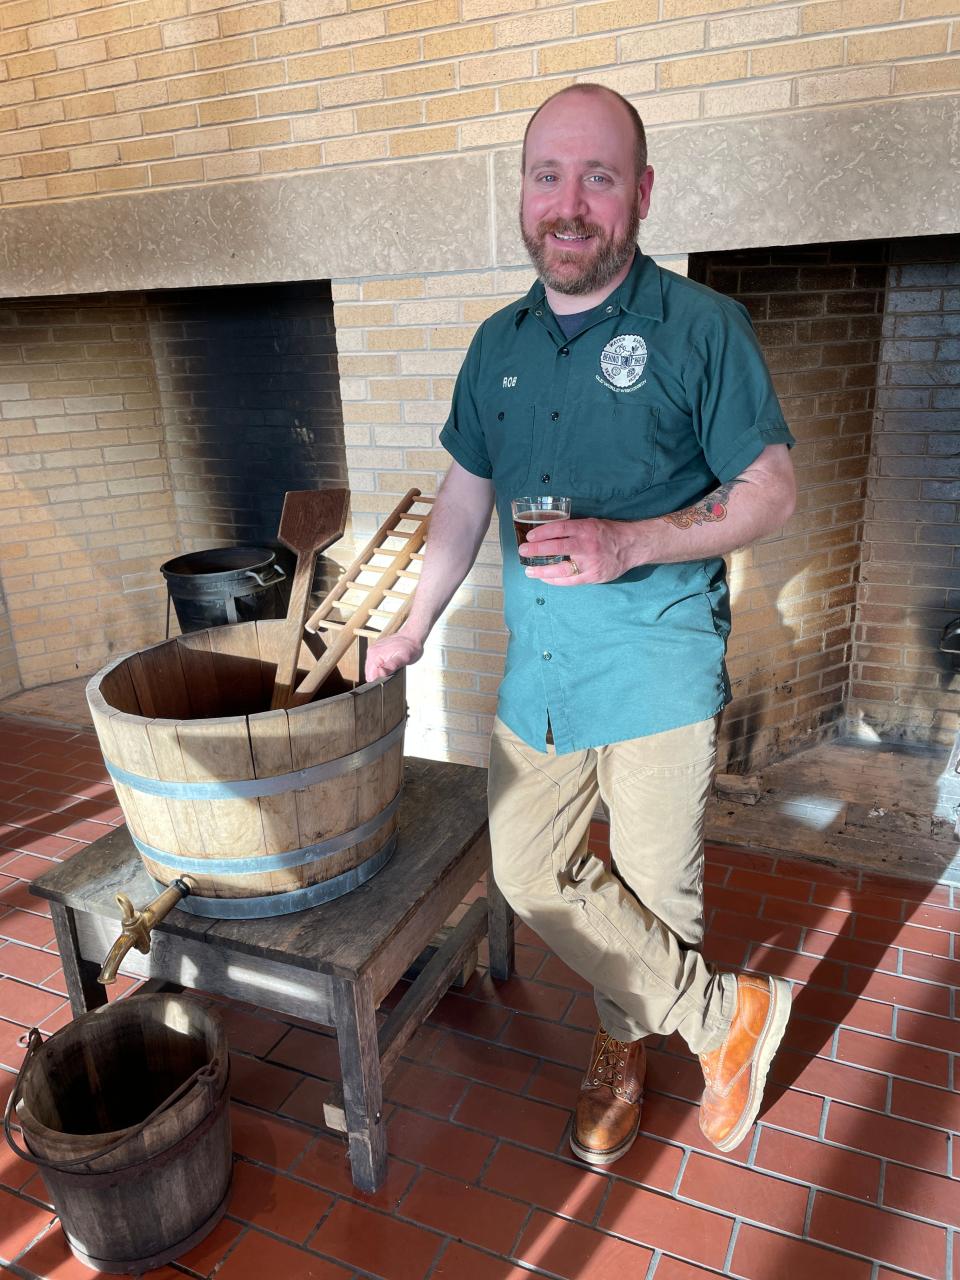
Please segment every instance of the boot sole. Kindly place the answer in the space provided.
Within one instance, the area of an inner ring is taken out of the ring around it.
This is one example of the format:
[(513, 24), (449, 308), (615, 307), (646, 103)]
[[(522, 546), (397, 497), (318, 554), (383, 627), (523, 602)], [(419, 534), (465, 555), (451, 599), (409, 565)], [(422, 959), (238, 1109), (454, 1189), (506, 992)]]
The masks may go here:
[(747, 1106), (736, 1126), (726, 1138), (712, 1143), (720, 1151), (730, 1151), (740, 1144), (754, 1123), (762, 1102), (766, 1081), (770, 1066), (783, 1038), (792, 1008), (792, 995), (790, 983), (784, 979), (772, 977), (770, 981), (772, 994), (766, 1022), (757, 1043)]
[(633, 1130), (629, 1134), (617, 1147), (604, 1151), (599, 1151), (585, 1147), (578, 1143), (572, 1128), (569, 1137), (569, 1145), (576, 1156), (586, 1163), (597, 1166), (603, 1166), (611, 1164), (620, 1159), (632, 1146), (639, 1132), (640, 1118), (639, 1113)]

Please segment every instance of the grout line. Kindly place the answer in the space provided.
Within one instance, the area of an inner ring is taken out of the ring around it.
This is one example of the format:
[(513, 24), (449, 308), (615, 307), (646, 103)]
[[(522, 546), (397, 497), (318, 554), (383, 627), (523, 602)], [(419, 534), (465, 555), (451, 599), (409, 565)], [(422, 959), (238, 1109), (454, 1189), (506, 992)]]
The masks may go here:
[(424, 1280), (430, 1280), (430, 1277), (436, 1276), (436, 1270), (442, 1263), (444, 1257), (453, 1242), (452, 1237), (446, 1237), (441, 1241), (441, 1245), (436, 1256), (424, 1276)]
[(806, 1239), (810, 1239), (810, 1230), (815, 1198), (817, 1192), (815, 1188), (811, 1187), (808, 1194), (801, 1234), (802, 1238)]
[(754, 1127), (750, 1148), (744, 1164), (751, 1169), (755, 1168), (755, 1160), (758, 1149), (761, 1136), (762, 1125), (758, 1122)]
[[(49, 1217), (33, 1237), (27, 1240), (10, 1261), (14, 1264), (40, 1242), (58, 1220), (58, 1215), (55, 1208), (39, 1203)], [(37, 1203), (32, 1196), (27, 1196), (21, 1188), (14, 1194), (30, 1203)], [(21, 1267), (25, 1274), (29, 1274), (26, 1268)], [(5, 1263), (0, 1265), (11, 1265)]]
[(652, 1255), (643, 1280), (653, 1280), (657, 1267), (662, 1256), (662, 1251), (656, 1247)]
[(692, 1153), (692, 1149), (688, 1147), (682, 1149), (683, 1152), (677, 1174), (672, 1188), (670, 1194), (675, 1197), (680, 1195), (680, 1186)]
[(724, 1274), (728, 1274), (732, 1265), (733, 1257), (739, 1233), (741, 1222), (739, 1218), (734, 1222), (724, 1259), (722, 1265), (722, 1270)]
[(484, 1177), (488, 1171), (494, 1159), (503, 1146), (503, 1137), (496, 1137), (493, 1143), (490, 1151), (482, 1163), (479, 1171), (474, 1180), (475, 1185), (481, 1185)]
[(614, 1185), (615, 1175), (608, 1174), (606, 1184), (603, 1190), (595, 1212), (589, 1224), (594, 1229), (600, 1229), (599, 1224), (608, 1199), (612, 1193), (612, 1189)]
[(221, 1269), (225, 1262), (235, 1251), (240, 1243), (252, 1229), (248, 1223), (229, 1214), (228, 1212), (225, 1219), (239, 1224), (241, 1228), (234, 1239), (230, 1242), (225, 1251), (209, 1272), (204, 1273), (174, 1259), (169, 1265), (176, 1271), (180, 1271), (193, 1279), (203, 1280), (205, 1275), (212, 1277)]
[(527, 1206), (527, 1210), (520, 1223), (515, 1236), (508, 1251), (505, 1256), (509, 1258), (513, 1258), (517, 1256), (519, 1245), (524, 1233), (531, 1222), (538, 1206), (531, 1204)]
[(817, 1134), (817, 1141), (826, 1142), (826, 1129), (828, 1121), (830, 1104), (832, 1100), (824, 1096), (820, 1121)]

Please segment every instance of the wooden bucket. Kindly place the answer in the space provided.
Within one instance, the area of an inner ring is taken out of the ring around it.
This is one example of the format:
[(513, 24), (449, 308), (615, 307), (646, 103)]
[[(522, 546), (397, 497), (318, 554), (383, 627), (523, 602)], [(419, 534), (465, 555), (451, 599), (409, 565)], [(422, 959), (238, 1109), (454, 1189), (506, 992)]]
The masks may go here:
[[(382, 868), (395, 848), (403, 767), (405, 684), (402, 670), (381, 681), (351, 686), (349, 654), (334, 685), (342, 691), (297, 708), (269, 710), (277, 657), (286, 629), (284, 620), (266, 620), (190, 633), (122, 658), (90, 679), (86, 693), (103, 754), (134, 842), (150, 875), (161, 886), (183, 877), (192, 890), (179, 909), (213, 918), (258, 918), (302, 910), (352, 890)], [(314, 660), (304, 646), (300, 668), (305, 671)]]
[[(179, 995), (136, 996), (77, 1018), (43, 1043), (35, 1029), (4, 1119), (8, 1142), (24, 1157), (40, 1167), (72, 1252), (85, 1264), (110, 1273), (137, 1273), (158, 1267), (193, 1247), (218, 1223), (226, 1208), (233, 1169), (228, 1096), (229, 1059), (226, 1038), (219, 1020), (197, 1002)], [(14, 1118), (28, 1149), (22, 1150), (12, 1136)]]

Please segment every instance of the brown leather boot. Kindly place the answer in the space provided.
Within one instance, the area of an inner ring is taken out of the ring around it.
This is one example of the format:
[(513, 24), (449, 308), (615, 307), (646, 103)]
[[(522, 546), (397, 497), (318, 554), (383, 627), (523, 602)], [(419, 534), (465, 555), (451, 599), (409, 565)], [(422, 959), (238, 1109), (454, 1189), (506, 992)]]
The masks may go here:
[(699, 1056), (706, 1086), (701, 1102), (699, 1120), (701, 1130), (711, 1143), (722, 1151), (732, 1150), (743, 1140), (757, 1116), (769, 1067), (784, 1034), (791, 1009), (791, 987), (785, 979), (737, 974), (737, 1003), (732, 1023), (723, 1044), (715, 1050)]
[(583, 1160), (594, 1165), (608, 1165), (627, 1153), (638, 1132), (646, 1062), (643, 1041), (621, 1042), (613, 1039), (601, 1027), (596, 1034), (588, 1067), (582, 1082), (570, 1138), (571, 1149)]

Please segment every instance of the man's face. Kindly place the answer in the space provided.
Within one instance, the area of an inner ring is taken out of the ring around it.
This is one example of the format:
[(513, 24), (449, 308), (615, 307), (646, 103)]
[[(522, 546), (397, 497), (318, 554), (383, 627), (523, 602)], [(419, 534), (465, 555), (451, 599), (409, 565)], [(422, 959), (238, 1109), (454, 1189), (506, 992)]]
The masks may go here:
[(637, 182), (633, 125), (618, 100), (605, 94), (568, 92), (546, 106), (529, 128), (523, 177), (520, 216), (524, 244), (543, 282), (558, 293), (588, 296), (610, 282), (629, 262), (634, 251), (639, 223), (648, 213), (652, 171), (648, 169)]

